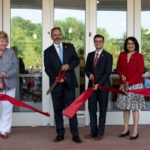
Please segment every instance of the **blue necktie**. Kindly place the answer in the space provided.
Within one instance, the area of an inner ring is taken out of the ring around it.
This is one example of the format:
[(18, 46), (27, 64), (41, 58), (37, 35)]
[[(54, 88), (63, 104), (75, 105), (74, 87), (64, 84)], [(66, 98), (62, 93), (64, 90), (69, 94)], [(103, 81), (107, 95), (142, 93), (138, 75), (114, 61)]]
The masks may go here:
[(61, 46), (62, 45), (58, 45), (59, 53), (59, 57), (62, 63), (63, 63), (63, 50)]

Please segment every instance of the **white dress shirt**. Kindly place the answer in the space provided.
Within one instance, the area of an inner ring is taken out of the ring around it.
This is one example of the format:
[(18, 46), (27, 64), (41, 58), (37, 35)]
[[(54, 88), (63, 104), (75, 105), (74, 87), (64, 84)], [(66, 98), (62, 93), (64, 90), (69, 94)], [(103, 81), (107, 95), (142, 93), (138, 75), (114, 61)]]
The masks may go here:
[(59, 50), (58, 46), (60, 46), (63, 50), (63, 44), (62, 43), (58, 44), (55, 44), (54, 42), (54, 46), (57, 52), (57, 53), (59, 57)]
[(95, 54), (94, 60), (96, 57), (97, 52), (99, 54), (98, 57), (99, 58), (103, 50), (104, 49), (100, 49), (98, 52), (96, 49)]

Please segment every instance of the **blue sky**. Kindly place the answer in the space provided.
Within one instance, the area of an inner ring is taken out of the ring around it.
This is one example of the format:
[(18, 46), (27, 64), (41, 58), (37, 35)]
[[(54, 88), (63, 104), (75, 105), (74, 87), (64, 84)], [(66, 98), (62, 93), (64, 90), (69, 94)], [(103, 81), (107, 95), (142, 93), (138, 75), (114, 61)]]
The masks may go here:
[[(124, 32), (126, 32), (126, 12), (122, 11), (98, 11), (97, 14), (97, 27), (101, 27), (107, 29), (108, 33), (109, 33), (110, 37), (114, 37), (118, 38), (121, 37)], [(11, 16), (20, 16), (26, 19), (30, 20), (35, 23), (41, 23), (42, 21), (42, 12), (41, 10), (23, 9), (11, 9)], [(57, 9), (55, 9), (54, 12), (54, 19), (57, 20), (64, 20), (68, 17), (74, 17), (83, 22), (85, 22), (85, 11), (75, 10)], [(150, 11), (146, 11), (148, 12), (142, 12), (142, 18), (141, 16), (142, 21), (142, 25), (145, 29), (146, 28), (150, 29), (150, 25), (147, 18), (150, 18)], [(63, 10), (63, 14), (62, 12)]]

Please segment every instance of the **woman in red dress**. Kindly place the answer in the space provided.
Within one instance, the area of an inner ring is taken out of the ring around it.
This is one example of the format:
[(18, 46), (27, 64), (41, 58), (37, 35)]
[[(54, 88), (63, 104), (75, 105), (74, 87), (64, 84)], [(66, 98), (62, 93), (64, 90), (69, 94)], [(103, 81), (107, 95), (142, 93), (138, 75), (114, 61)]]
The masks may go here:
[(125, 91), (126, 92), (127, 95), (123, 95), (119, 94), (117, 100), (116, 104), (118, 108), (122, 109), (124, 111), (123, 115), (124, 121), (124, 128), (123, 132), (118, 136), (121, 137), (129, 136), (129, 124), (130, 112), (132, 109), (134, 127), (133, 132), (129, 139), (132, 140), (137, 139), (139, 136), (138, 130), (139, 114), (139, 110), (145, 108), (145, 103), (144, 96), (127, 92), (126, 91), (127, 90), (139, 89), (143, 88), (143, 81), (142, 77), (144, 70), (144, 60), (143, 55), (139, 53), (139, 46), (138, 42), (135, 37), (128, 37), (125, 42), (124, 45), (124, 52), (121, 52), (118, 59), (117, 66), (117, 71), (120, 77), (121, 83), (120, 89)]

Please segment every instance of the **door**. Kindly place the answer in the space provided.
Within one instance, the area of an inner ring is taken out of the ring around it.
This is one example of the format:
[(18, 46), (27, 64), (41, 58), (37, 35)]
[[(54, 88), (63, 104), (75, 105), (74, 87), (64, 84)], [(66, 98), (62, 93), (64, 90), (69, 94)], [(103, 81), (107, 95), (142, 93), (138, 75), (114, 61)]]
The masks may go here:
[[(19, 66), (18, 76), (17, 81), (17, 88), (16, 97), (22, 101), (26, 103), (44, 111), (50, 112), (50, 97), (46, 96), (46, 92), (42, 89), (48, 89), (48, 86), (44, 80), (48, 80), (46, 74), (44, 73), (43, 62), (43, 52), (44, 48), (49, 46), (42, 41), (46, 38), (50, 42), (50, 36), (48, 39), (46, 36), (47, 34), (43, 36), (43, 34), (47, 28), (43, 29), (43, 23), (46, 19), (43, 18), (46, 8), (43, 12), (43, 8), (48, 4), (44, 5), (49, 1), (43, 0), (27, 0), (23, 1), (17, 0), (3, 0), (3, 30), (7, 32), (10, 37), (9, 47), (15, 51), (18, 60)], [(22, 108), (14, 107), (13, 112), (13, 126), (27, 126), (44, 125), (48, 125), (50, 122), (50, 118), (41, 115), (35, 112)]]

